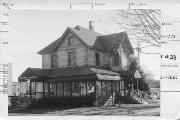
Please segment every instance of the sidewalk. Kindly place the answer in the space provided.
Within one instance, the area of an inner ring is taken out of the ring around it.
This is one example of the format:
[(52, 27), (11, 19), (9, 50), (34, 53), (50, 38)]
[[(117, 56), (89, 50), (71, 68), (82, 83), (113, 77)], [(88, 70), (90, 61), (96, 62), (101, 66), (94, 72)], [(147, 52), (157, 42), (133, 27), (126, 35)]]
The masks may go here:
[(159, 116), (160, 114), (160, 106), (157, 104), (120, 104), (122, 105), (117, 105), (110, 107), (109, 107), (106, 109), (99, 107), (86, 107), (82, 108), (66, 109), (53, 108), (43, 109), (32, 109), (20, 111), (13, 112), (9, 113), (10, 116), (19, 115), (44, 115), (56, 116), (69, 115), (119, 115), (142, 116)]

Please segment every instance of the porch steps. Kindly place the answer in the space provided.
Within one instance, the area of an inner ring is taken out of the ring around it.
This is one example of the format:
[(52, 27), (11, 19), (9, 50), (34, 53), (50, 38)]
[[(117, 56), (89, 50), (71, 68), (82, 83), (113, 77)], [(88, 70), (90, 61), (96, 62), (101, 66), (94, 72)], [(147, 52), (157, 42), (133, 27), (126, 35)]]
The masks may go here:
[(114, 104), (116, 97), (115, 92), (114, 92), (105, 103), (102, 108), (104, 108), (105, 109)]

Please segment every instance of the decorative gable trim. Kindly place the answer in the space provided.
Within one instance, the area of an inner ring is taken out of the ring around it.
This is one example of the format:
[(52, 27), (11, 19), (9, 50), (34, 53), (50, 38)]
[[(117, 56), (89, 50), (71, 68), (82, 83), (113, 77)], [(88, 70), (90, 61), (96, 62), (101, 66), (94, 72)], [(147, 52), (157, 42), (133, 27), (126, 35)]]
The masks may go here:
[[(88, 46), (75, 32), (69, 27), (67, 27), (65, 31), (62, 35), (62, 36), (52, 43), (44, 48), (37, 53), (40, 54), (40, 55), (52, 53), (56, 51), (64, 41), (65, 39), (64, 40), (65, 37), (69, 32), (72, 33), (73, 36), (78, 40), (85, 46), (88, 47)], [(54, 44), (56, 45), (51, 45)], [(51, 49), (50, 51), (48, 50)]]
[(134, 50), (130, 41), (126, 32), (124, 40), (123, 39), (122, 44), (124, 41), (127, 45), (129, 49), (131, 54), (134, 54)]
[(54, 51), (55, 52), (65, 40), (66, 39), (64, 39), (66, 35), (70, 32), (73, 36), (85, 46), (87, 47), (88, 46), (76, 33), (69, 27), (67, 27), (67, 28), (63, 34), (60, 39), (61, 39), (61, 41), (58, 45)]
[(88, 46), (76, 33), (69, 27), (67, 27), (67, 28), (63, 34), (60, 39), (62, 40), (60, 42), (54, 51), (55, 52), (65, 40), (64, 37), (65, 39), (65, 37), (68, 33), (69, 32), (78, 40), (85, 46), (87, 47)]

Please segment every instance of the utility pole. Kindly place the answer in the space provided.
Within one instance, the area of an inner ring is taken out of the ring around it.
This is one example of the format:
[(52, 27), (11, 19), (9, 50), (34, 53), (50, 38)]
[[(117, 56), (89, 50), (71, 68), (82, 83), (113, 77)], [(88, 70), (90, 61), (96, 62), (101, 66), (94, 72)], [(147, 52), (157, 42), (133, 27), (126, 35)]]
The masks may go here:
[[(138, 62), (139, 60), (138, 65), (140, 68), (140, 45), (138, 40), (137, 44), (138, 54)], [(137, 80), (137, 91), (139, 88), (139, 84), (138, 86), (139, 82), (138, 79), (139, 81), (139, 77)]]
[(139, 65), (140, 67), (140, 45), (138, 40), (137, 45), (138, 57)]

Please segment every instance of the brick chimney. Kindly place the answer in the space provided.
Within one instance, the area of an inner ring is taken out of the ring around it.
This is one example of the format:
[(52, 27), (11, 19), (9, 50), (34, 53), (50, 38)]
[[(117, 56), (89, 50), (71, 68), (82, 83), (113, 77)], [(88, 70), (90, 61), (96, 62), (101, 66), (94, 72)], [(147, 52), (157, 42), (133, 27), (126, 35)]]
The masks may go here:
[(94, 22), (93, 21), (89, 21), (89, 30), (95, 31), (94, 30)]

